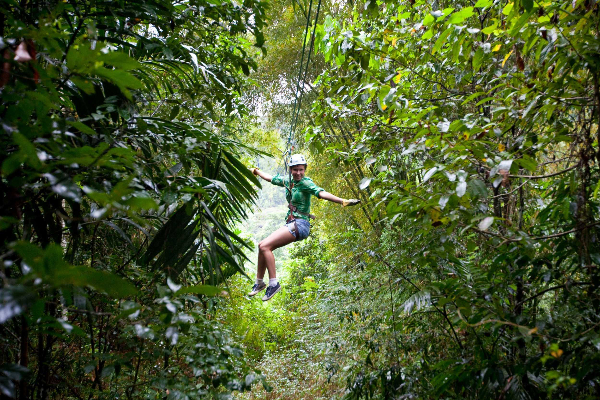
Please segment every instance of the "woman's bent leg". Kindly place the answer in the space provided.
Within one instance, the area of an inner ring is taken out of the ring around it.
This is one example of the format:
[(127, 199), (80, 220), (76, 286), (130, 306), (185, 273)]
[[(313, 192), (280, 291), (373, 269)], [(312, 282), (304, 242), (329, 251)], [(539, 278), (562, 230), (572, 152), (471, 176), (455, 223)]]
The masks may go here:
[(264, 277), (265, 268), (269, 273), (269, 278), (275, 278), (276, 276), (275, 260), (272, 251), (278, 248), (282, 247), (295, 241), (295, 238), (285, 226), (278, 229), (259, 243), (259, 250), (257, 272), (257, 278)]
[(264, 259), (264, 255), (259, 251), (258, 255), (257, 272), (257, 276), (256, 274), (257, 279), (263, 279), (265, 274), (266, 269), (266, 265)]

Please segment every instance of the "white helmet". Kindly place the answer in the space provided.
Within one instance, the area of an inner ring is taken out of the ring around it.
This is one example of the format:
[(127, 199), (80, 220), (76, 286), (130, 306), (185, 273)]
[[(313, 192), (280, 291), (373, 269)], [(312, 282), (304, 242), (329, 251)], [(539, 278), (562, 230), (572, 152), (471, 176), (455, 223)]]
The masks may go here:
[(289, 163), (288, 166), (291, 167), (298, 165), (308, 165), (304, 156), (300, 154), (295, 154), (293, 155), (292, 155)]

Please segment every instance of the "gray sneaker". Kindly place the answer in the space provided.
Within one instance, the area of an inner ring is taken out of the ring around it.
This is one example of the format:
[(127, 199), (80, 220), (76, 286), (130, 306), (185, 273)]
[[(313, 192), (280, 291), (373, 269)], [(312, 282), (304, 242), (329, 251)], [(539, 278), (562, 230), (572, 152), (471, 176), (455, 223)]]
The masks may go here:
[(267, 286), (264, 282), (263, 282), (259, 284), (257, 283), (256, 282), (252, 288), (252, 291), (247, 295), (251, 297), (254, 296), (258, 293), (264, 290)]
[(266, 293), (264, 297), (262, 299), (263, 301), (267, 301), (271, 299), (275, 294), (281, 290), (281, 286), (278, 282), (276, 286), (271, 286), (267, 287)]

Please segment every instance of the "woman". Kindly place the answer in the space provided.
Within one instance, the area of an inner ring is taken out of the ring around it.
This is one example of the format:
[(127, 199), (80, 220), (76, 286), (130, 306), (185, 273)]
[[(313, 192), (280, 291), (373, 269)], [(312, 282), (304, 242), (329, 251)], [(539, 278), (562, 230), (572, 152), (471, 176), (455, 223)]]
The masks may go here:
[[(259, 250), (256, 282), (248, 296), (253, 296), (265, 289), (266, 293), (262, 300), (266, 301), (272, 298), (282, 288), (276, 277), (275, 259), (272, 251), (296, 241), (305, 239), (309, 235), (310, 229), (309, 218), (316, 218), (310, 214), (311, 196), (347, 206), (359, 204), (357, 199), (346, 200), (329, 193), (320, 188), (309, 178), (305, 176), (307, 165), (304, 155), (296, 154), (291, 157), (289, 165), (292, 177), (291, 195), (289, 189), (289, 177), (282, 177), (278, 174), (274, 177), (261, 171), (257, 168), (252, 169), (253, 174), (278, 186), (286, 187), (286, 196), (289, 208), (284, 226), (278, 229), (259, 243)], [(269, 273), (269, 282), (268, 287), (263, 280), (266, 269)]]

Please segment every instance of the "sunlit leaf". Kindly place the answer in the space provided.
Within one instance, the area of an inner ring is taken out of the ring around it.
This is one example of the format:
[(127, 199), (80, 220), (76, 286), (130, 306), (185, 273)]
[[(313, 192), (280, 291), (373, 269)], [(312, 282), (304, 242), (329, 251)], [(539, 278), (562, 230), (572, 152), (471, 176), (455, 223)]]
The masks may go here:
[(467, 187), (467, 183), (464, 181), (462, 181), (458, 183), (456, 189), (456, 194), (460, 197), (461, 197), (466, 193)]
[(417, 311), (430, 306), (431, 304), (431, 296), (429, 292), (425, 291), (420, 291), (411, 296), (409, 299), (404, 302), (402, 306), (405, 313), (410, 313), (415, 310)]
[(490, 6), (493, 2), (493, 0), (478, 0), (474, 6), (474, 7), (479, 8), (484, 8)]
[(493, 223), (494, 221), (494, 217), (485, 217), (485, 218), (481, 220), (478, 226), (480, 230), (486, 231)]
[(434, 167), (427, 171), (428, 172), (424, 175), (423, 179), (423, 183), (427, 182), (436, 172), (438, 169), (438, 167)]
[(449, 27), (442, 33), (440, 35), (436, 41), (433, 47), (432, 52), (434, 54), (439, 51), (446, 42), (447, 39), (450, 34), (454, 29), (453, 27)]
[(21, 285), (16, 285), (6, 288), (0, 289), (0, 324), (2, 324), (14, 317), (21, 314), (32, 304), (36, 297), (34, 293), (29, 289)]
[(359, 184), (359, 189), (364, 190), (369, 186), (372, 180), (372, 178), (370, 178), (366, 177), (362, 179)]

